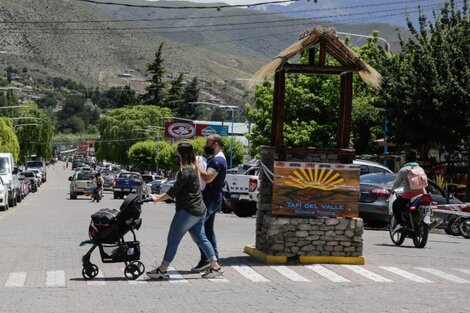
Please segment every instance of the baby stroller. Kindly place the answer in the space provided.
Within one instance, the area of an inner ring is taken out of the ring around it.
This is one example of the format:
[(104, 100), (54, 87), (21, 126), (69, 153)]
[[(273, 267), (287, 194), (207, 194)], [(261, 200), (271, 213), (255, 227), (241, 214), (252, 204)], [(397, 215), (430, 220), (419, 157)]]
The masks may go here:
[[(142, 221), (140, 217), (142, 203), (152, 201), (152, 198), (145, 199), (141, 199), (139, 195), (133, 194), (129, 194), (122, 204), (119, 211), (114, 209), (102, 209), (92, 215), (89, 230), (89, 234), (90, 240), (84, 241), (79, 245), (89, 244), (93, 244), (89, 251), (82, 257), (83, 268), (82, 275), (85, 279), (92, 279), (98, 275), (99, 271), (98, 267), (89, 261), (93, 251), (98, 247), (100, 252), (102, 263), (113, 263), (124, 262), (126, 266), (124, 270), (125, 277), (132, 280), (136, 279), (144, 273), (145, 267), (143, 263), (139, 261), (140, 257), (140, 242), (136, 240), (135, 230), (139, 229)], [(125, 241), (124, 235), (130, 231), (133, 235), (133, 241)]]

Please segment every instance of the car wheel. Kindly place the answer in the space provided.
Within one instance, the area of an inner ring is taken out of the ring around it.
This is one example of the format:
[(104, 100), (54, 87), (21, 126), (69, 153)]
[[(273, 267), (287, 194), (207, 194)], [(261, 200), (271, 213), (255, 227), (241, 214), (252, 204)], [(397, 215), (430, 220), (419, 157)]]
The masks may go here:
[(77, 195), (75, 193), (71, 192), (70, 195), (70, 199), (74, 200), (77, 199)]
[(462, 220), (461, 221), (458, 226), (460, 233), (464, 238), (469, 239), (470, 239), (470, 218), (466, 218)]
[(245, 201), (239, 201), (235, 203), (234, 202), (234, 207), (233, 211), (237, 217), (249, 217), (253, 216), (256, 212), (256, 203), (249, 202)]
[(21, 203), (22, 202), (22, 198), (21, 194), (18, 194), (17, 199), (16, 198), (17, 203)]
[(388, 224), (388, 222), (376, 221), (370, 221), (366, 222), (366, 224), (367, 227), (376, 228), (380, 228), (378, 229), (386, 227)]
[(118, 194), (115, 192), (113, 192), (113, 197), (114, 199), (118, 199)]

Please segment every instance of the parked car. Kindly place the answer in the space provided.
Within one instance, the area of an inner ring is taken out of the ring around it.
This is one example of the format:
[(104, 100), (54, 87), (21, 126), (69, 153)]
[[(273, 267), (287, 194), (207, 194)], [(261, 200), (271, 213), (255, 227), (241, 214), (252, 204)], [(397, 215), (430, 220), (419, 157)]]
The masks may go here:
[(381, 164), (374, 162), (366, 160), (362, 160), (358, 159), (357, 160), (353, 160), (353, 164), (358, 165), (360, 165), (360, 175), (368, 174), (373, 173), (393, 173), (393, 171), (386, 167)]
[(0, 176), (0, 210), (5, 211), (9, 209), (8, 198), (8, 188), (3, 182), (2, 178)]
[(8, 190), (8, 207), (12, 207), (16, 206), (17, 202), (17, 192), (19, 184), (16, 174), (17, 174), (17, 170), (15, 166), (13, 155), (10, 153), (0, 153), (0, 176), (2, 179), (5, 186)]
[[(397, 175), (396, 173), (377, 173), (373, 174), (360, 175), (360, 189), (359, 212), (359, 217), (361, 217), (368, 226), (375, 227), (383, 227), (388, 224), (390, 217), (388, 200), (390, 196), (390, 190)], [(439, 187), (434, 181), (428, 179), (428, 186), (426, 189), (429, 194), (431, 194), (433, 201), (439, 204), (461, 204), (461, 201), (451, 195), (447, 196), (446, 192)]]
[[(175, 184), (176, 180), (167, 180), (166, 182), (161, 185), (160, 192), (161, 194), (165, 193)], [(175, 199), (169, 199), (164, 201), (167, 203), (175, 202), (174, 201)]]
[(41, 186), (43, 182), (42, 175), (41, 171), (38, 169), (31, 169), (27, 170), (33, 172), (38, 179), (37, 182), (39, 188)]
[(40, 158), (36, 157), (33, 158), (33, 159), (26, 161), (26, 169), (29, 170), (39, 170), (41, 173), (41, 180), (42, 182), (46, 182), (47, 180), (47, 170), (45, 162)]
[(38, 188), (38, 184), (40, 181), (37, 177), (34, 172), (30, 171), (27, 171), (19, 173), (25, 178), (23, 179), (29, 183), (29, 188), (30, 192), (36, 192)]
[(21, 187), (21, 196), (23, 200), (30, 192), (30, 184), (28, 180), (21, 174), (23, 173), (18, 173), (18, 179), (20, 183)]
[(104, 181), (103, 188), (103, 190), (112, 190), (113, 188), (113, 182), (116, 177), (116, 174), (112, 171), (108, 169), (102, 169), (100, 172), (102, 177)]
[(91, 195), (91, 189), (93, 186), (92, 181), (94, 177), (94, 173), (87, 171), (78, 171), (73, 174), (74, 175), (69, 177), (70, 185), (70, 199), (77, 199), (77, 195)]

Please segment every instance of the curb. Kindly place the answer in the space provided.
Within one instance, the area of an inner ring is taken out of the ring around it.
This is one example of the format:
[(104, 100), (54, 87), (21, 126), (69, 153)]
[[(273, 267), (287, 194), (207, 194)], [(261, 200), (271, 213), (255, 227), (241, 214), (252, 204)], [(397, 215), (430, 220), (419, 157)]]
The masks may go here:
[(355, 257), (324, 256), (299, 256), (294, 259), (290, 257), (285, 256), (281, 256), (269, 255), (255, 248), (255, 246), (251, 244), (252, 245), (245, 245), (244, 252), (248, 254), (258, 260), (266, 264), (285, 264), (292, 263), (292, 261), (298, 261), (294, 263), (309, 264), (342, 264), (361, 265), (365, 265), (365, 259), (363, 256)]

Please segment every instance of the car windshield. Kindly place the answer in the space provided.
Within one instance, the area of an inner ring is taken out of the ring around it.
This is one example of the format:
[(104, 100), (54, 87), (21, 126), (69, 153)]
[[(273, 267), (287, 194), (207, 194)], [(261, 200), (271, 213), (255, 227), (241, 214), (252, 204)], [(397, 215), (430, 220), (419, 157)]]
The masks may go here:
[(387, 187), (391, 187), (396, 178), (396, 174), (367, 174), (365, 175), (361, 175), (360, 178), (360, 182), (362, 183), (366, 183), (382, 185)]
[(77, 180), (89, 180), (93, 179), (94, 176), (93, 173), (78, 173), (77, 176)]
[(33, 172), (22, 172), (21, 174), (25, 177), (35, 177)]
[(144, 183), (148, 183), (152, 181), (153, 181), (153, 177), (150, 175), (142, 175), (142, 179), (146, 182)]
[(43, 165), (44, 164), (40, 161), (28, 161), (27, 164), (28, 167), (42, 167)]
[(8, 160), (7, 158), (0, 158), (0, 174), (5, 174), (9, 171), (9, 167)]
[(132, 179), (137, 179), (139, 178), (138, 174), (132, 173), (121, 173), (119, 176), (119, 178)]

